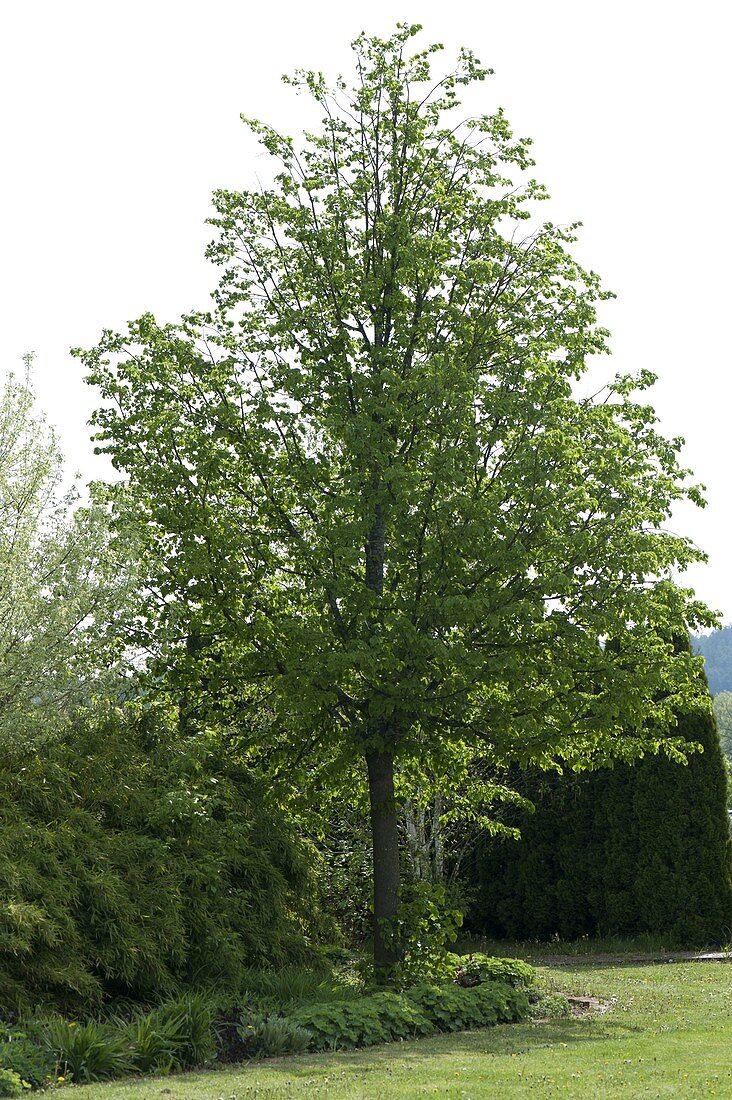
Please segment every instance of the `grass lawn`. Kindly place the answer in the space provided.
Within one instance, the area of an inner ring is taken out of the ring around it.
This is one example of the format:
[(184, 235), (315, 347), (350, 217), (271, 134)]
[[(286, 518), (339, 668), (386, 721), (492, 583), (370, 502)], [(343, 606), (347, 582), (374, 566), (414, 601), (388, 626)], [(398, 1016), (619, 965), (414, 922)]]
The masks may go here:
[(732, 963), (679, 963), (639, 966), (573, 965), (541, 969), (547, 987), (614, 1001), (612, 1010), (601, 1016), (495, 1028), (342, 1053), (284, 1058), (180, 1076), (87, 1086), (73, 1091), (83, 1100), (231, 1100), (310, 1097), (359, 1098), (405, 1098), (440, 1097), (507, 1100), (517, 1097), (609, 1098), (670, 1097), (722, 1097), (732, 1100)]

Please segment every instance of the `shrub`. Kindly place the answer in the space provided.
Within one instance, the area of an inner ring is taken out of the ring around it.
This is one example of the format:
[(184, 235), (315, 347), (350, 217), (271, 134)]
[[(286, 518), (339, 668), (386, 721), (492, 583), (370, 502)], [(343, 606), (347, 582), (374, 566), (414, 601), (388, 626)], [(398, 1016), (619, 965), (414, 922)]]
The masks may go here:
[(445, 888), (434, 883), (417, 882), (408, 885), (404, 890), (391, 936), (401, 955), (401, 961), (394, 975), (397, 984), (403, 988), (420, 980), (447, 980), (451, 956), (445, 945), (455, 942), (462, 921), (462, 913), (448, 905)]
[(289, 1018), (298, 1025), (305, 1028), (313, 1034), (311, 1049), (336, 1049), (363, 1046), (429, 1034), (434, 1030), (428, 1021), (408, 998), (402, 994), (382, 992), (361, 998), (357, 1001), (328, 1002), (306, 1006), (295, 1011)]
[(135, 1070), (141, 1073), (168, 1073), (177, 1066), (176, 1054), (180, 1037), (180, 1021), (175, 1019), (158, 1020), (155, 1013), (136, 1015), (131, 1021), (119, 1021), (119, 1027), (126, 1037), (130, 1051), (131, 1062)]
[(309, 1049), (314, 1039), (313, 1033), (287, 1017), (277, 1016), (253, 1017), (248, 1024), (242, 1025), (240, 1032), (245, 1045), (245, 1057), (268, 1057), (291, 1053), (301, 1053)]
[(521, 829), (521, 840), (484, 836), (476, 849), (471, 875), (478, 892), (467, 922), (473, 931), (511, 939), (550, 939), (556, 935), (569, 940), (583, 936), (619, 937), (660, 936), (669, 944), (693, 946), (727, 940), (732, 922), (732, 849), (726, 805), (726, 780), (718, 733), (711, 713), (679, 712), (676, 734), (703, 746), (703, 752), (690, 753), (686, 767), (661, 755), (587, 773), (556, 775), (536, 768), (509, 772), (506, 781), (535, 803), (535, 814), (511, 806), (504, 811), (504, 823)]
[(149, 1030), (157, 1029), (162, 1035), (170, 1035), (174, 1040), (173, 1059), (176, 1068), (187, 1069), (203, 1065), (214, 1058), (216, 1050), (215, 1033), (213, 1028), (214, 1008), (209, 998), (202, 994), (190, 993), (169, 1001), (152, 1011), (147, 1017)]
[(503, 1022), (514, 1022), (526, 1017), (529, 1011), (529, 1002), (525, 993), (498, 981), (492, 981), (468, 988), (455, 985), (439, 985), (421, 984), (408, 991), (409, 998), (426, 1018), (439, 1030), (448, 1032), (477, 1027), (484, 1027)]
[[(266, 1014), (267, 1010), (284, 1011), (310, 1001), (338, 999), (340, 986), (333, 980), (331, 968), (324, 964), (314, 967), (285, 966), (278, 969), (248, 970), (242, 975), (242, 993), (238, 999), (242, 1000), (244, 996)], [(344, 996), (349, 994), (344, 990)]]
[(59, 1017), (47, 1019), (44, 1029), (47, 1048), (54, 1056), (64, 1078), (71, 1078), (77, 1085), (108, 1078), (125, 1076), (135, 1070), (126, 1036), (112, 1025), (93, 1021), (83, 1024), (70, 1023)]
[(21, 1079), (36, 1088), (42, 1087), (55, 1077), (55, 1059), (39, 1039), (36, 1027), (32, 1024), (27, 1027), (5, 1027), (0, 1025), (0, 1068), (14, 1071)]
[(15, 1097), (23, 1095), (27, 1086), (23, 1082), (21, 1078), (17, 1073), (10, 1069), (0, 1068), (0, 1097)]
[(570, 1017), (571, 1013), (569, 1002), (566, 996), (558, 993), (541, 995), (530, 1006), (530, 1016), (534, 1019), (557, 1019)]
[(428, 1035), (436, 1030), (449, 1032), (471, 1027), (482, 1027), (501, 1022), (512, 1022), (527, 1017), (529, 1010), (527, 993), (495, 980), (469, 988), (463, 988), (454, 984), (420, 984), (400, 994), (388, 992), (377, 993), (354, 1002), (333, 1002), (309, 1005), (297, 1010), (289, 1018), (313, 1034), (312, 1049), (333, 1049), (362, 1046)]
[(275, 966), (309, 957), (307, 930), (313, 913), (310, 856), (284, 814), (259, 789), (249, 770), (235, 762), (214, 734), (185, 737), (177, 728), (174, 714), (153, 709), (139, 717), (116, 711), (74, 724), (60, 741), (46, 744), (42, 754), (3, 744), (0, 753), (0, 1009), (26, 1009), (40, 1002), (75, 1015), (114, 996), (149, 1002), (177, 989), (200, 985), (200, 977), (238, 987), (244, 966)]
[(491, 957), (478, 953), (465, 956), (456, 956), (455, 980), (458, 985), (469, 987), (492, 981), (503, 982), (515, 988), (528, 988), (535, 981), (535, 971), (532, 966), (519, 959)]

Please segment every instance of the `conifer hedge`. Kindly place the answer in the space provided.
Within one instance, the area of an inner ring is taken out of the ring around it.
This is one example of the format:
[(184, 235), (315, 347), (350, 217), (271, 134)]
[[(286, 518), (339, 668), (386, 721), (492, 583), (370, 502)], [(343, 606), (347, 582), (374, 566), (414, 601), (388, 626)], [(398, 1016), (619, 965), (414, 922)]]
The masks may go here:
[(75, 724), (62, 739), (35, 751), (4, 747), (0, 753), (0, 1012), (45, 1001), (67, 1010), (91, 1007), (114, 995), (145, 1000), (189, 986), (222, 980), (233, 985), (244, 968), (302, 959), (307, 953), (312, 858), (278, 809), (267, 800), (246, 768), (230, 761), (212, 736), (182, 737), (171, 722), (149, 713), (133, 721), (116, 712)]
[(485, 836), (478, 845), (470, 874), (477, 898), (466, 923), (473, 931), (519, 939), (575, 938), (584, 935), (632, 937), (648, 933), (666, 938), (669, 944), (696, 946), (729, 940), (732, 936), (732, 857), (726, 803), (726, 775), (714, 718), (696, 713), (679, 716), (679, 731), (688, 741), (701, 743), (705, 752), (690, 754), (686, 767), (660, 756), (589, 773), (557, 775), (535, 769), (513, 774), (508, 782), (522, 791), (536, 806), (534, 814), (514, 808), (506, 810), (505, 821), (521, 829), (520, 841)]

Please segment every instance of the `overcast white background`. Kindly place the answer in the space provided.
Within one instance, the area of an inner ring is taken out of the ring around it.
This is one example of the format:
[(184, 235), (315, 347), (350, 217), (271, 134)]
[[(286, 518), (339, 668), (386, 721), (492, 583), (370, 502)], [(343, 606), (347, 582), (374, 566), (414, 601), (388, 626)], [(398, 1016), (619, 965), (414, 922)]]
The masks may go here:
[(727, 4), (568, 0), (520, 0), (516, 2), (367, 4), (204, 2), (6, 0), (0, 8), (0, 373), (21, 369), (23, 352), (36, 352), (35, 383), (39, 403), (59, 430), (69, 462), (87, 480), (107, 473), (93, 453), (86, 421), (95, 403), (68, 348), (93, 345), (103, 327), (118, 327), (147, 309), (170, 321), (189, 308), (203, 307), (217, 274), (202, 257), (212, 231), (204, 224), (214, 187), (249, 187), (266, 168), (239, 120), (239, 112), (260, 117), (291, 133), (299, 128), (301, 103), (278, 78), (297, 66), (350, 74), (350, 42), (360, 30), (386, 36), (397, 20), (424, 23), (423, 41), (444, 41), (447, 61), (459, 45), (468, 45), (497, 72), (481, 89), (479, 106), (487, 112), (502, 104), (517, 133), (534, 137), (537, 174), (554, 196), (541, 212), (554, 221), (584, 221), (578, 255), (619, 295), (603, 315), (614, 336), (606, 374), (648, 366), (660, 376), (652, 397), (666, 434), (686, 436), (685, 462), (707, 486), (708, 508), (683, 510), (673, 526), (707, 550), (711, 561), (688, 576), (700, 595), (732, 620), (730, 541), (730, 191), (730, 19)]

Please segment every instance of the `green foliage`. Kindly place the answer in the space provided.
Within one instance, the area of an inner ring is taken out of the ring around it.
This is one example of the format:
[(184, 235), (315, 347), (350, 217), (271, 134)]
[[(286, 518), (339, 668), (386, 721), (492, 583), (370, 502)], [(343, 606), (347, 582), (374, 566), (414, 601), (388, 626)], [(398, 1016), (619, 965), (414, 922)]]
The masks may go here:
[(403, 987), (420, 980), (446, 977), (447, 945), (455, 941), (463, 919), (460, 912), (447, 906), (445, 888), (437, 884), (425, 882), (419, 882), (408, 885), (401, 900), (396, 919), (388, 929), (384, 939), (390, 946), (395, 944), (400, 961), (390, 979)]
[(27, 1087), (17, 1073), (12, 1070), (4, 1068), (0, 1068), (0, 1097), (17, 1097), (23, 1095)]
[(110, 1024), (96, 1021), (81, 1023), (70, 1022), (60, 1017), (52, 1017), (45, 1022), (44, 1037), (48, 1050), (53, 1054), (59, 1067), (61, 1076), (80, 1084), (108, 1078), (121, 1077), (133, 1072), (134, 1067), (129, 1046), (123, 1033)]
[[(387, 39), (358, 37), (354, 86), (301, 71), (291, 81), (313, 97), (324, 123), (299, 143), (256, 120), (246, 122), (276, 162), (274, 180), (260, 189), (215, 192), (217, 238), (208, 253), (223, 271), (211, 311), (165, 326), (146, 313), (123, 334), (106, 331), (97, 347), (82, 355), (102, 402), (95, 419), (102, 448), (128, 480), (116, 499), (118, 526), (138, 532), (147, 591), (134, 635), (189, 687), (197, 713), (259, 714), (258, 740), (294, 783), (320, 779), (330, 787), (365, 757), (389, 770), (397, 759), (442, 777), (465, 753), (497, 764), (564, 761), (585, 765), (638, 754), (663, 740), (672, 751), (684, 746), (668, 728), (675, 707), (698, 696), (693, 659), (667, 644), (669, 628), (712, 624), (713, 615), (672, 579), (702, 555), (688, 539), (670, 533), (667, 521), (678, 500), (702, 501), (678, 459), (682, 440), (661, 437), (653, 410), (639, 395), (654, 376), (617, 376), (595, 399), (578, 396), (577, 381), (607, 342), (595, 309), (607, 293), (571, 256), (574, 232), (549, 223), (521, 234), (546, 192), (532, 177), (528, 140), (515, 138), (502, 111), (454, 123), (460, 90), (489, 75), (468, 49), (442, 78), (429, 75), (437, 45), (410, 54), (418, 26), (402, 25)], [(399, 887), (395, 814), (383, 824), (390, 842), (376, 848), (375, 918), (394, 918)], [(619, 650), (601, 643), (607, 636), (623, 640)], [(375, 821), (389, 799), (375, 798)]]
[(291, 1053), (302, 1053), (311, 1048), (314, 1038), (313, 1033), (304, 1027), (283, 1016), (271, 1016), (259, 1017), (255, 1016), (241, 1026), (241, 1037), (247, 1045), (247, 1056), (252, 1057), (268, 1057)]
[(176, 1068), (176, 1054), (181, 1032), (181, 1019), (172, 1017), (162, 1020), (157, 1018), (156, 1012), (135, 1015), (131, 1021), (117, 1021), (117, 1025), (125, 1036), (130, 1052), (130, 1060), (134, 1070), (143, 1073), (165, 1074)]
[(311, 1049), (339, 1049), (369, 1045), (430, 1034), (433, 1029), (429, 1021), (407, 995), (384, 991), (361, 998), (357, 1001), (329, 1002), (306, 1006), (295, 1011), (290, 1018), (313, 1034)]
[(106, 510), (98, 504), (80, 507), (76, 489), (62, 493), (63, 462), (54, 433), (35, 412), (32, 388), (11, 375), (0, 393), (0, 653), (0, 744), (38, 741), (56, 732), (74, 706), (112, 685), (118, 687), (115, 620), (124, 618), (131, 590), (130, 563), (113, 553)]
[(352, 980), (341, 980), (333, 974), (330, 968), (316, 966), (300, 967), (286, 966), (275, 969), (246, 970), (241, 977), (241, 997), (263, 1010), (287, 1011), (301, 1004), (327, 1000), (351, 999), (358, 996), (363, 990)]
[(214, 733), (187, 736), (176, 729), (175, 715), (158, 708), (125, 715), (114, 711), (78, 721), (61, 740), (48, 745), (42, 755), (20, 749), (0, 754), (0, 1006), (22, 1007), (42, 1000), (75, 1011), (116, 995), (145, 1001), (168, 995), (180, 985), (196, 986), (204, 982), (237, 985), (247, 965), (273, 966), (308, 956), (306, 933), (314, 893), (308, 849), (296, 839), (279, 805), (261, 791), (245, 763), (239, 764)]
[(484, 839), (475, 858), (477, 899), (468, 921), (471, 928), (514, 939), (549, 939), (553, 934), (568, 940), (582, 935), (618, 936), (659, 935), (671, 943), (695, 946), (728, 940), (732, 921), (732, 851), (726, 807), (726, 778), (715, 725), (709, 712), (700, 709), (679, 714), (679, 731), (688, 741), (698, 743), (704, 751), (691, 754), (685, 767), (661, 756), (588, 774), (555, 775), (535, 771), (511, 778), (537, 806), (533, 814), (513, 810), (509, 823), (521, 827), (521, 841)]
[[(435, 1030), (452, 1031), (470, 1027), (480, 1027), (522, 1019), (528, 1014), (528, 1002), (525, 992), (492, 978), (484, 983), (466, 989), (453, 983), (420, 983), (400, 993), (382, 991), (352, 1002), (331, 1002), (305, 1006), (295, 1011), (290, 1018), (313, 1033), (311, 1049), (339, 1049), (428, 1035)], [(514, 960), (489, 960), (498, 963), (509, 963)]]
[(25, 1025), (11, 1026), (0, 1025), (0, 1067), (17, 1073), (21, 1079), (35, 1088), (42, 1088), (55, 1078), (55, 1059), (39, 1040), (39, 1029), (37, 1024), (31, 1022)]
[(487, 982), (495, 981), (510, 985), (514, 988), (528, 988), (534, 983), (536, 975), (535, 969), (529, 964), (520, 959), (491, 957), (479, 952), (465, 956), (453, 956), (455, 963), (454, 979), (458, 985), (469, 987)]
[(187, 993), (160, 1006), (148, 1015), (152, 1029), (156, 1028), (165, 1034), (175, 1035), (175, 1043), (173, 1058), (175, 1068), (187, 1069), (202, 1065), (211, 1060), (215, 1053), (215, 1039), (213, 1031), (214, 1009), (210, 997), (200, 993)]
[(439, 1031), (454, 1031), (475, 1027), (483, 1027), (502, 1022), (511, 1022), (524, 1018), (528, 1013), (528, 999), (524, 992), (499, 982), (490, 981), (467, 989), (456, 984), (440, 985), (424, 983), (410, 989), (407, 993), (408, 998)]
[(115, 1025), (127, 1042), (132, 1066), (139, 1072), (168, 1072), (172, 1070), (183, 1070), (206, 1064), (214, 1057), (216, 1046), (213, 1027), (214, 1011), (210, 998), (202, 994), (190, 993), (165, 1002), (147, 1013), (137, 1012), (130, 1021), (116, 1020)]
[(720, 742), (722, 750), (728, 760), (732, 762), (732, 691), (722, 691), (714, 697), (713, 703), (715, 716), (720, 736)]
[(530, 1016), (535, 1019), (560, 1019), (569, 1017), (572, 1013), (566, 996), (558, 993), (549, 993), (539, 996), (530, 1003)]

